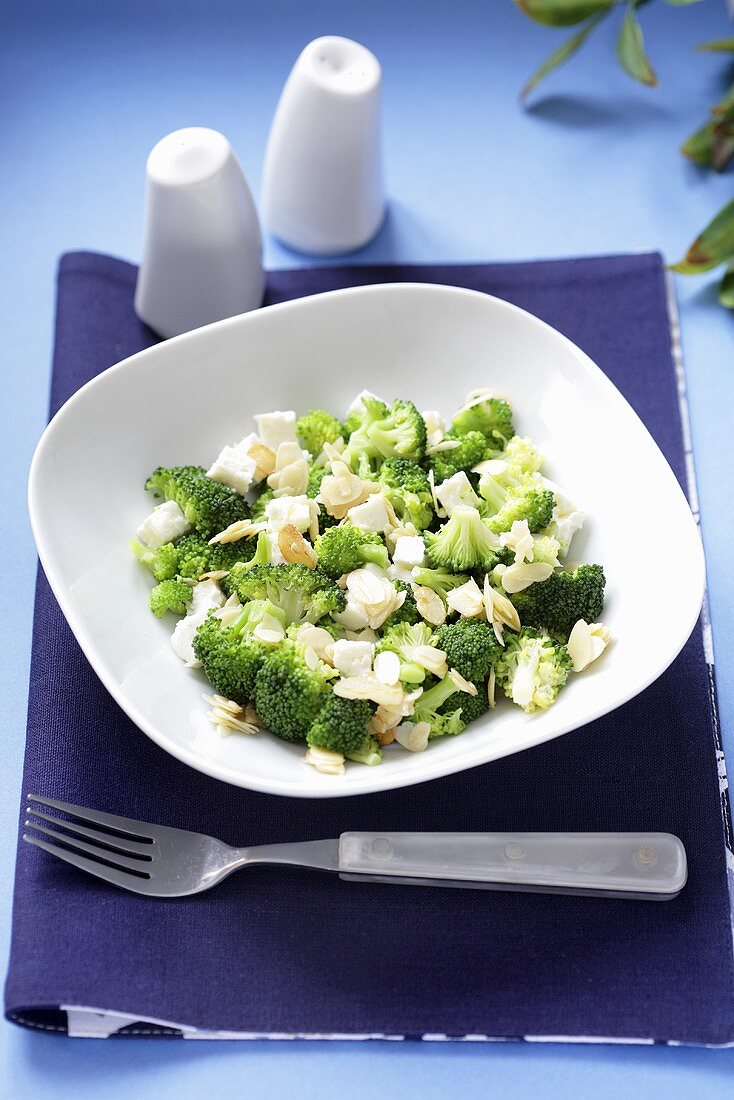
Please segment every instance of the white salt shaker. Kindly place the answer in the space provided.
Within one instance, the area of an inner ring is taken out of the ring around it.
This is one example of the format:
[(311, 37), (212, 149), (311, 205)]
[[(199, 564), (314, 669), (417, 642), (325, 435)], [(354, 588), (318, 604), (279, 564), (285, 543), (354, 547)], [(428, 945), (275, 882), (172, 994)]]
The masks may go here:
[(170, 337), (230, 316), (255, 309), (262, 304), (265, 282), (262, 261), (262, 238), (256, 209), (243, 171), (227, 139), (219, 131), (193, 126), (170, 133), (156, 144), (147, 159), (143, 253), (135, 294), (135, 310), (139, 317), (161, 336)]
[(377, 233), (385, 213), (380, 136), (381, 67), (375, 56), (361, 44), (342, 37), (329, 36), (313, 40), (300, 54), (285, 84), (271, 127), (265, 159), (262, 198), (263, 220), (276, 237), (295, 250), (316, 254), (339, 254), (364, 246)]

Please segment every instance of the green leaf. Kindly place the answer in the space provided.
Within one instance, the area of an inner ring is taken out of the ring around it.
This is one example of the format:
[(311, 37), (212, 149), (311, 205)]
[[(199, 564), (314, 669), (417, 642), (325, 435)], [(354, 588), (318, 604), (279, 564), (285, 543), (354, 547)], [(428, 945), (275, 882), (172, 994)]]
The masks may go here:
[(643, 35), (635, 9), (637, 5), (637, 0), (630, 0), (617, 40), (617, 56), (623, 68), (636, 80), (648, 86), (654, 86), (658, 84), (658, 79), (645, 53)]
[(581, 47), (588, 36), (608, 12), (605, 10), (591, 17), (583, 28), (564, 43), (550, 55), (544, 63), (536, 70), (523, 87), (520, 93), (520, 99), (524, 100), (545, 76), (565, 63)]
[(607, 12), (616, 0), (515, 0), (516, 5), (527, 15), (534, 20), (545, 25), (558, 27), (575, 25), (603, 11)]
[(724, 39), (714, 40), (702, 43), (696, 47), (698, 51), (709, 52), (734, 52), (734, 38), (726, 38)]
[(697, 163), (712, 167), (719, 171), (723, 169), (734, 154), (734, 85), (712, 109), (713, 120), (691, 135), (681, 147), (681, 151)]
[(730, 309), (734, 309), (734, 264), (730, 264), (725, 273), (719, 285), (718, 298), (720, 304)]
[(731, 200), (712, 220), (690, 246), (683, 260), (671, 266), (672, 270), (685, 274), (701, 273), (712, 269), (724, 262), (734, 258), (734, 200)]
[(681, 147), (681, 152), (697, 163), (703, 165), (713, 167), (714, 163), (714, 124), (710, 122), (703, 127), (689, 136)]

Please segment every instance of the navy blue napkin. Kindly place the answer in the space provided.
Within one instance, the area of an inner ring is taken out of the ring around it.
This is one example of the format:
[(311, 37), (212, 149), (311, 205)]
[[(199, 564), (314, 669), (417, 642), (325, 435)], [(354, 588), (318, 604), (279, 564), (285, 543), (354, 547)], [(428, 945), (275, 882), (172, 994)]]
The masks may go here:
[[(336, 836), (344, 830), (662, 830), (680, 835), (690, 856), (690, 880), (680, 899), (666, 904), (352, 884), (314, 873), (263, 867), (242, 872), (197, 899), (158, 902), (117, 892), (25, 845), (18, 853), (12, 948), (5, 1000), (8, 1019), (44, 1030), (66, 1030), (65, 1005), (84, 1005), (208, 1029), (249, 1033), (488, 1037), (573, 1036), (720, 1043), (734, 1040), (733, 962), (713, 683), (698, 627), (676, 662), (658, 682), (619, 711), (555, 741), (491, 764), (416, 787), (335, 801), (284, 799), (225, 786), (174, 761), (137, 730), (110, 699), (82, 655), (40, 572), (36, 600), (24, 790), (209, 833), (236, 844)], [(533, 263), (474, 266), (331, 267), (269, 274), (269, 303), (358, 283), (409, 280), (449, 283), (494, 293), (534, 312), (576, 341), (608, 374), (644, 419), (683, 484), (685, 460), (663, 267), (657, 254)], [(133, 313), (134, 266), (108, 257), (79, 252), (61, 260), (51, 412), (98, 371), (156, 341)], [(170, 1033), (170, 1029), (147, 1026), (127, 1030)]]

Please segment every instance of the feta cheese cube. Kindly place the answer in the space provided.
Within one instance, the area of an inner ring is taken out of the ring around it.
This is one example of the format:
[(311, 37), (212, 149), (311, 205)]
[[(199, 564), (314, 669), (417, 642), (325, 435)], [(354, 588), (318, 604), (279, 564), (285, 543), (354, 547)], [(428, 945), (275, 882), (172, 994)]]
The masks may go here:
[(193, 650), (192, 643), (197, 630), (206, 617), (206, 613), (188, 614), (179, 620), (171, 637), (171, 644), (176, 655), (190, 667), (200, 667), (201, 663), (197, 659)]
[(190, 530), (191, 526), (177, 503), (173, 501), (168, 501), (155, 508), (137, 529), (137, 538), (152, 551), (167, 543), (174, 541)]
[(410, 583), (413, 579), (413, 569), (405, 566), (394, 563), (389, 566), (387, 572), (388, 578), (393, 581), (401, 581), (405, 583)]
[(278, 532), (287, 524), (291, 524), (301, 533), (306, 532), (310, 526), (311, 512), (309, 501), (306, 495), (289, 497), (285, 496), (272, 499), (266, 504), (265, 513), (269, 531)]
[(344, 611), (333, 615), (334, 619), (348, 630), (356, 631), (369, 626), (369, 619), (364, 605), (359, 601), (348, 590), (346, 598), (346, 606)]
[(345, 676), (357, 676), (371, 672), (374, 650), (374, 645), (365, 641), (354, 641), (339, 639), (333, 645), (333, 665)]
[(176, 655), (190, 667), (201, 667), (201, 662), (196, 658), (192, 644), (194, 636), (199, 627), (205, 620), (211, 610), (220, 608), (224, 605), (225, 597), (218, 583), (210, 578), (194, 585), (188, 612), (177, 624), (171, 637), (171, 643)]
[(259, 437), (264, 444), (276, 453), (281, 443), (288, 442), (297, 442), (296, 433), (296, 415), (293, 410), (287, 411), (275, 411), (270, 413), (256, 414), (254, 418), (256, 423)]
[(361, 530), (373, 533), (383, 533), (391, 525), (384, 500), (379, 494), (373, 494), (366, 502), (350, 509), (347, 513), (348, 519)]
[(271, 564), (285, 564), (285, 559), (280, 549), (278, 541), (278, 531), (265, 531), (270, 544), (271, 558)]
[(213, 480), (228, 486), (243, 495), (248, 492), (256, 476), (257, 463), (248, 453), (251, 441), (257, 438), (252, 434), (233, 446), (225, 446), (207, 472), (207, 476)]
[(480, 502), (478, 497), (474, 491), (467, 475), (463, 470), (450, 477), (436, 487), (435, 494), (449, 517), (453, 514), (456, 508), (462, 505), (477, 508)]
[(425, 547), (423, 537), (418, 535), (416, 536), (401, 536), (396, 540), (395, 549), (393, 553), (393, 561), (395, 565), (406, 567), (425, 566)]
[(225, 596), (216, 580), (209, 578), (196, 584), (193, 589), (189, 615), (202, 614), (207, 615), (210, 610), (222, 607), (225, 601)]

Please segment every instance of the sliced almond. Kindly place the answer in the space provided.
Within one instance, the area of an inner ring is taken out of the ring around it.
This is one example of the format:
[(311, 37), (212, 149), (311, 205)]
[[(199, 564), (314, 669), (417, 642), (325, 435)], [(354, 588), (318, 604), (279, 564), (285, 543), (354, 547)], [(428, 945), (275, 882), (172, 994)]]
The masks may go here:
[(299, 564), (315, 570), (317, 563), (317, 558), (312, 546), (305, 539), (293, 524), (285, 524), (278, 533), (278, 545), (281, 553), (286, 563)]
[(325, 629), (306, 622), (298, 628), (295, 637), (296, 643), (306, 649), (311, 648), (321, 660), (330, 660), (328, 654), (333, 645), (334, 639), (330, 632)]
[(413, 591), (417, 608), (422, 618), (431, 625), (440, 627), (446, 620), (446, 607), (440, 596), (432, 588), (413, 584)]
[(256, 440), (250, 447), (247, 453), (256, 463), (255, 476), (255, 481), (259, 482), (275, 471), (276, 455), (274, 451), (259, 440)]
[(199, 581), (206, 580), (212, 580), (219, 581), (225, 578), (229, 572), (228, 570), (215, 570), (200, 574), (198, 578)]
[(311, 746), (307, 751), (303, 759), (305, 763), (313, 767), (322, 774), (333, 775), (343, 775), (345, 771), (345, 759), (342, 754)]
[(534, 541), (526, 519), (520, 521), (514, 521), (509, 532), (504, 532), (499, 535), (499, 542), (502, 547), (507, 547), (515, 553), (515, 562), (531, 561), (533, 557)]
[(552, 565), (540, 562), (514, 564), (506, 568), (502, 575), (502, 584), (506, 592), (515, 593), (523, 590), (535, 583), (547, 580), (553, 571)]
[(315, 499), (308, 499), (310, 518), (308, 532), (313, 545), (320, 534), (319, 527), (320, 509), (318, 504)]
[(473, 578), (464, 584), (450, 591), (447, 595), (447, 604), (449, 608), (458, 612), (462, 617), (473, 618), (482, 615), (484, 608), (484, 601), (482, 593)]
[(405, 748), (413, 752), (423, 751), (427, 748), (430, 731), (430, 726), (428, 722), (404, 722), (395, 729), (395, 739)]
[(336, 460), (332, 465), (332, 474), (324, 476), (316, 500), (323, 504), (329, 514), (338, 519), (343, 519), (351, 508), (363, 503), (375, 492), (379, 492), (379, 485), (373, 482), (366, 482), (350, 471), (346, 464)]
[[(267, 484), (273, 490), (276, 497), (285, 496), (299, 496), (305, 494), (308, 486), (309, 470), (307, 459), (300, 458), (278, 469), (267, 478)], [(298, 446), (294, 444), (281, 444), (279, 452), (285, 447)]]
[(402, 688), (399, 684), (387, 685), (381, 683), (373, 673), (349, 677), (343, 677), (334, 684), (334, 694), (346, 699), (364, 699), (371, 700), (379, 705), (394, 706), (401, 704), (404, 693)]
[(296, 442), (292, 441), (286, 441), (279, 445), (276, 453), (275, 462), (275, 472), (282, 471), (296, 462), (305, 460), (304, 452)]
[(249, 520), (240, 520), (233, 523), (209, 540), (209, 545), (222, 544), (235, 542), (247, 537), (252, 537), (265, 530), (267, 525), (264, 521), (260, 522), (253, 522)]
[(376, 731), (375, 734), (376, 739), (380, 745), (387, 745), (393, 743), (395, 740), (395, 727), (392, 727), (383, 731)]
[(445, 518), (447, 514), (436, 493), (435, 476), (433, 469), (428, 470), (428, 479), (433, 499), (434, 511), (439, 518)]
[(253, 636), (265, 644), (272, 645), (276, 645), (280, 643), (285, 636), (285, 629), (278, 619), (273, 616), (266, 614), (253, 631)]
[(500, 477), (505, 473), (508, 467), (508, 463), (504, 460), (500, 459), (492, 459), (479, 462), (471, 471), (481, 476)]
[(256, 712), (252, 704), (248, 703), (244, 711), (244, 720), (257, 728), (265, 728), (262, 722)]
[(494, 667), (490, 666), (487, 688), (487, 695), (489, 708), (494, 709), (496, 702), (495, 696), (496, 688), (496, 675)]
[(377, 678), (382, 684), (391, 686), (398, 684), (400, 677), (400, 661), (398, 655), (391, 651), (385, 651), (380, 653), (375, 657), (374, 664), (374, 671)]
[(491, 601), (493, 619), (515, 631), (519, 631), (522, 628), (517, 610), (511, 600), (491, 586), (488, 575), (485, 575), (484, 586), (484, 595), (485, 607), (489, 607)]
[(436, 647), (428, 645), (404, 646), (402, 652), (407, 660), (420, 666), (441, 679), (448, 671), (446, 664), (446, 653)]
[(476, 685), (468, 681), (455, 669), (450, 669), (449, 676), (459, 691), (466, 693), (472, 696), (476, 696), (478, 692)]
[(394, 591), (394, 588), (390, 582), (384, 580), (365, 568), (360, 568), (350, 573), (347, 577), (347, 589), (358, 601), (364, 604), (380, 604), (386, 600), (386, 586)]
[(567, 648), (572, 661), (574, 672), (581, 672), (602, 654), (610, 640), (610, 631), (600, 623), (588, 624), (583, 620), (578, 620), (571, 631), (567, 644)]
[(461, 445), (461, 441), (453, 439), (444, 439), (426, 448), (426, 455), (430, 455), (455, 449)]

